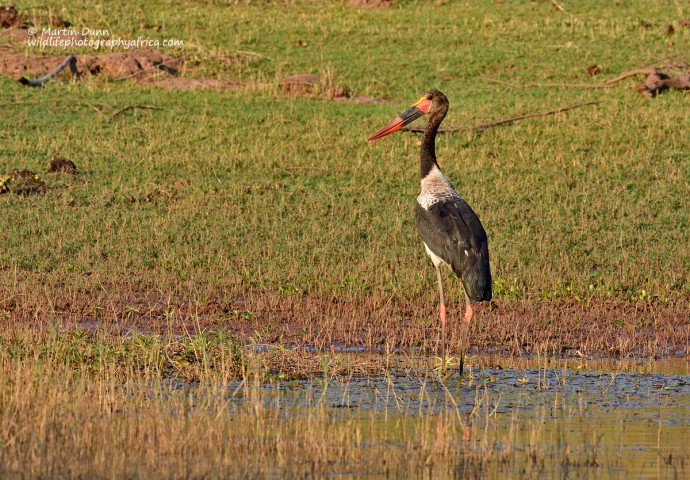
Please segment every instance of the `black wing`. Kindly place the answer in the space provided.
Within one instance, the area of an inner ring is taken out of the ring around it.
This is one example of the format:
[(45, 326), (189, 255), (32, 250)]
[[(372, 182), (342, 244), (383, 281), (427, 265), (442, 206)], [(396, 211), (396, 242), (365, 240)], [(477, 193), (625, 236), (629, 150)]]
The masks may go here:
[(479, 219), (467, 202), (460, 198), (450, 200), (440, 201), (430, 206), (428, 210), (424, 209), (418, 202), (416, 206), (416, 222), (418, 231), (424, 242), (433, 253), (445, 261), (462, 281), (469, 298), (477, 301), (490, 300), (492, 296), (488, 246), (486, 233)]

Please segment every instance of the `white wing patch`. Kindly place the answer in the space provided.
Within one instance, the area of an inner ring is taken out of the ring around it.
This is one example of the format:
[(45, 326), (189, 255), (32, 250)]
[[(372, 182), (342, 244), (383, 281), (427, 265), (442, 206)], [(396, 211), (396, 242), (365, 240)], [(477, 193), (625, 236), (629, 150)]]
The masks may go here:
[(431, 258), (432, 262), (436, 268), (439, 268), (439, 266), (444, 265), (448, 266), (448, 264), (442, 259), (432, 252), (425, 242), (423, 242), (424, 244), (425, 249), (430, 258)]

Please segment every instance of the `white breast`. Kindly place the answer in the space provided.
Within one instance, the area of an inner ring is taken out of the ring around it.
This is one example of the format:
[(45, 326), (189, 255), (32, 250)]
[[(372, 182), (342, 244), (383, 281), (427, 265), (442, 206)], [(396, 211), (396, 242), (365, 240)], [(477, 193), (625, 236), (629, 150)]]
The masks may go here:
[(434, 204), (440, 201), (462, 198), (457, 192), (451, 182), (441, 171), (437, 166), (434, 166), (430, 172), (421, 180), (421, 192), (417, 199), (418, 202), (426, 211)]

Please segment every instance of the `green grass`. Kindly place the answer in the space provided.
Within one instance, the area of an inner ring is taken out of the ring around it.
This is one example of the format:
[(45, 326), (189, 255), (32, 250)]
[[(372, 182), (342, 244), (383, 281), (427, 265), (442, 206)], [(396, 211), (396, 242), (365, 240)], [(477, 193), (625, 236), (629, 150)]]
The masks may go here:
[[(510, 89), (486, 81), (587, 83), (586, 65), (602, 63), (606, 78), (672, 55), (686, 62), (690, 30), (677, 26), (674, 36), (663, 35), (664, 26), (690, 14), (675, 2), (600, 5), (596, 2), (578, 2), (558, 12), (547, 2), (459, 3), (403, 2), (395, 9), (359, 10), (338, 2), (241, 3), (197, 2), (183, 8), (165, 1), (134, 8), (124, 3), (83, 5), (70, 3), (53, 11), (76, 27), (107, 28), (122, 39), (141, 34), (140, 22), (162, 24), (162, 32), (145, 31), (145, 35), (186, 40), (184, 52), (196, 66), (187, 75), (216, 75), (230, 80), (275, 82), (284, 75), (303, 72), (327, 74), (356, 94), (384, 96), (388, 103), (369, 105), (280, 96), (274, 89), (211, 91), (171, 91), (148, 86), (92, 80), (74, 84), (54, 80), (44, 90), (30, 89), (2, 78), (0, 173), (23, 167), (41, 172), (55, 153), (74, 160), (81, 173), (75, 178), (45, 175), (49, 191), (37, 197), (0, 196), (0, 267), (8, 273), (0, 284), (0, 299), (18, 295), (22, 287), (49, 297), (132, 285), (201, 302), (213, 297), (235, 298), (261, 293), (403, 299), (431, 295), (435, 278), (415, 232), (413, 205), (419, 189), (416, 136), (402, 133), (371, 144), (365, 139), (432, 86), (445, 91), (452, 106), (446, 124), (470, 124), (595, 99), (603, 103), (552, 117), (529, 120), (475, 134), (463, 132), (439, 138), (439, 163), (481, 217), (489, 236), (497, 298), (556, 298), (671, 299), (690, 294), (689, 200), (690, 156), (687, 140), (687, 94), (674, 91), (649, 100), (633, 90), (629, 80), (607, 90), (557, 89)], [(114, 109), (135, 104), (156, 105), (158, 111), (131, 110), (109, 122)], [(19, 11), (45, 12), (45, 3), (20, 2)], [(218, 54), (237, 60), (229, 65), (218, 61)]]

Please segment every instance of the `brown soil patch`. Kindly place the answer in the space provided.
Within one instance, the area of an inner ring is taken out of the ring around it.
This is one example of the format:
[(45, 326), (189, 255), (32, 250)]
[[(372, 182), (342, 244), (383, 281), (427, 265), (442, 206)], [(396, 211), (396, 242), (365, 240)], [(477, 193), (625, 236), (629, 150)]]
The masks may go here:
[(27, 55), (23, 53), (10, 53), (0, 56), (0, 73), (7, 75), (17, 80), (26, 74), (37, 76), (43, 75), (52, 71), (64, 61), (64, 57), (58, 57), (43, 55)]
[[(80, 75), (103, 75), (116, 79), (124, 79), (131, 78), (141, 82), (152, 82), (158, 77), (171, 77), (177, 75), (181, 66), (181, 60), (156, 50), (140, 50), (133, 52), (116, 52), (99, 55), (87, 55), (77, 56), (77, 68)], [(0, 73), (10, 76), (17, 79), (25, 75), (34, 76), (42, 76), (52, 71), (65, 60), (65, 56), (39, 55), (30, 55), (23, 53), (9, 53), (0, 57)]]
[(92, 75), (104, 75), (108, 77), (121, 79), (135, 77), (142, 82), (149, 81), (160, 75), (165, 77), (177, 75), (181, 67), (181, 60), (156, 50), (142, 50), (133, 52), (117, 52), (93, 56), (78, 56), (78, 64), (81, 74), (85, 72)]

